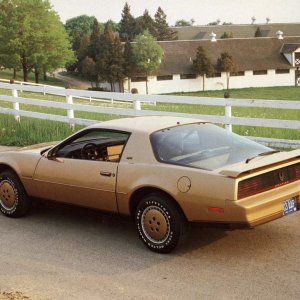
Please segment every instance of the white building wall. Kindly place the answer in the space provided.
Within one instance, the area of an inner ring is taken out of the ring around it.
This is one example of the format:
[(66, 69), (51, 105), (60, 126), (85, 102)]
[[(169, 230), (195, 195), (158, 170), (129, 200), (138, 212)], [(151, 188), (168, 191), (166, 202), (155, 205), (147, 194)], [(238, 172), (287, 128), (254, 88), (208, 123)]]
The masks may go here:
[[(268, 73), (264, 75), (253, 75), (253, 71), (245, 71), (245, 76), (230, 76), (229, 88), (267, 87), (272, 86), (293, 86), (295, 83), (295, 70), (292, 68), (288, 74), (276, 74), (274, 70), (268, 70)], [(180, 79), (180, 75), (173, 75), (173, 80), (169, 80), (157, 81), (156, 76), (148, 76), (148, 90), (149, 94), (158, 94), (178, 92), (183, 92), (202, 91), (203, 81), (200, 76), (195, 79)], [(221, 90), (226, 89), (227, 85), (226, 73), (222, 73), (221, 77), (207, 78), (205, 80), (205, 90)], [(146, 82), (131, 82), (130, 88), (137, 88), (139, 94), (146, 94)], [(128, 85), (127, 80), (124, 83), (124, 88), (126, 89)]]

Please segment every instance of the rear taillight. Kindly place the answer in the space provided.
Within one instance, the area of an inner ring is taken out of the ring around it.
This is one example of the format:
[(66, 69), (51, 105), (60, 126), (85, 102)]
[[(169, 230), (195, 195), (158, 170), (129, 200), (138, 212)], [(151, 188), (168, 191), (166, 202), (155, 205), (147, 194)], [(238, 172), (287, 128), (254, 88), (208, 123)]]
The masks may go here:
[(268, 190), (282, 186), (300, 179), (300, 164), (296, 164), (287, 167), (271, 171), (239, 182), (238, 189), (238, 199), (240, 199), (254, 195)]
[(258, 176), (248, 179), (245, 180), (239, 183), (238, 195), (238, 199), (244, 198), (254, 194), (258, 193), (262, 191), (263, 183), (262, 176)]
[(299, 180), (300, 178), (300, 164), (299, 164), (295, 166), (295, 170), (296, 176)]

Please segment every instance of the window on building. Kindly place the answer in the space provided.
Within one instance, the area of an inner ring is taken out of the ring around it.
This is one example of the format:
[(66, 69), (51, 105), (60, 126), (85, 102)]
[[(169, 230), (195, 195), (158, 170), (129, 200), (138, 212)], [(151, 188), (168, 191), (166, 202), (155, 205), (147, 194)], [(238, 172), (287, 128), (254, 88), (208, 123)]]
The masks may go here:
[(245, 72), (243, 71), (240, 71), (236, 72), (230, 72), (230, 76), (245, 76)]
[(217, 77), (221, 77), (221, 72), (216, 72), (211, 75), (207, 75), (206, 77), (208, 78)]
[(298, 52), (296, 52), (295, 55), (295, 64), (296, 66), (300, 66), (300, 53)]
[(180, 74), (180, 79), (196, 79), (197, 77), (197, 75), (195, 74)]
[(253, 75), (265, 75), (269, 72), (267, 70), (253, 70)]
[(157, 76), (157, 81), (172, 80), (173, 80), (173, 75), (164, 75), (160, 76)]
[(145, 77), (133, 77), (131, 78), (131, 82), (142, 82), (147, 80), (147, 79), (146, 75)]
[(290, 70), (288, 69), (276, 69), (275, 72), (277, 74), (286, 74), (290, 73)]

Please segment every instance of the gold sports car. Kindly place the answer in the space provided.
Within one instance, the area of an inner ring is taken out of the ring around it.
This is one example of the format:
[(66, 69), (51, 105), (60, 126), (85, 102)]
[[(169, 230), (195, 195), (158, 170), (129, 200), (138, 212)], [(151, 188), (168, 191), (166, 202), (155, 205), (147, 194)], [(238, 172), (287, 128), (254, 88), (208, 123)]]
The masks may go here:
[(297, 211), (300, 205), (300, 150), (285, 152), (279, 152), (227, 131), (215, 125), (194, 119), (171, 117), (139, 117), (114, 120), (87, 127), (54, 146), (48, 145), (27, 147), (20, 150), (0, 153), (0, 207), (3, 214), (10, 217), (20, 217), (28, 212), (32, 198), (45, 199), (98, 209), (133, 216), (138, 234), (144, 244), (154, 252), (167, 253), (173, 250), (182, 239), (186, 222), (209, 222), (226, 223), (254, 227)]

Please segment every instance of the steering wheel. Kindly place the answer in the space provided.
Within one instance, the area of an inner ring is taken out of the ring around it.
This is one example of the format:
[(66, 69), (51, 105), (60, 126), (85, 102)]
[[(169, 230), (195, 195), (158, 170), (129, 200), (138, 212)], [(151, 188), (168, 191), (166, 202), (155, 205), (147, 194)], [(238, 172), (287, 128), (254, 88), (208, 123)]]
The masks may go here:
[(86, 143), (81, 150), (81, 155), (82, 159), (93, 160), (95, 160), (100, 157), (99, 156), (100, 152), (99, 154), (98, 146), (96, 144), (92, 143)]

